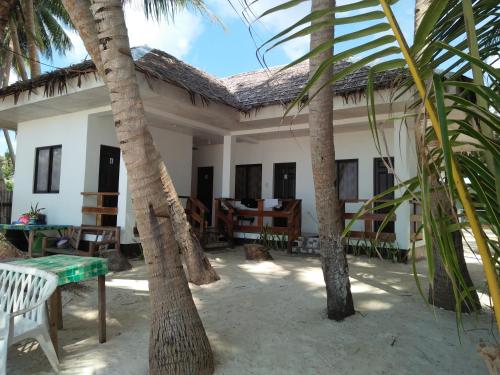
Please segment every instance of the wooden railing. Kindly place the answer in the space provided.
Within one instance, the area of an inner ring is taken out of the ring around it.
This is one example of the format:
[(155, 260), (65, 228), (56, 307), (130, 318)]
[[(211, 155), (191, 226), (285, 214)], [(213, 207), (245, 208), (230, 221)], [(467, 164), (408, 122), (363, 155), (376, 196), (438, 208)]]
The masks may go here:
[(186, 201), (185, 206), (185, 211), (187, 219), (190, 224), (192, 229), (200, 241), (203, 246), (205, 242), (205, 233), (207, 229), (208, 225), (207, 215), (209, 211), (207, 207), (198, 199), (194, 197), (190, 196), (179, 196), (180, 199)]
[[(391, 233), (383, 232), (378, 234), (374, 227), (376, 222), (382, 223), (386, 219), (387, 215), (386, 213), (377, 213), (376, 211), (363, 214), (356, 220), (364, 222), (363, 230), (350, 230), (348, 237), (352, 238), (373, 239), (377, 238), (382, 241), (393, 242), (396, 240), (395, 233)], [(345, 221), (353, 219), (360, 207), (369, 201), (366, 199), (359, 199), (357, 200), (349, 200), (341, 201), (342, 216)], [(361, 203), (353, 209), (353, 212), (346, 212), (346, 204), (350, 203)], [(375, 202), (370, 202), (372, 208), (374, 204), (380, 204), (385, 201), (377, 201)], [(395, 223), (396, 215), (394, 214), (389, 222)]]
[(107, 197), (117, 196), (120, 194), (117, 192), (83, 192), (80, 194), (86, 197), (96, 197), (96, 206), (82, 206), (82, 214), (87, 214), (96, 215), (96, 225), (99, 226), (102, 224), (102, 215), (118, 215), (118, 207), (110, 207), (104, 206), (104, 198)]
[(411, 240), (414, 241), (418, 241), (423, 239), (423, 235), (421, 231), (418, 235), (417, 232), (419, 228), (422, 223), (422, 219), (420, 202), (415, 200), (414, 200), (410, 202), (412, 212), (410, 217), (411, 229)]
[[(264, 199), (257, 199), (257, 209), (248, 209), (236, 208), (234, 203), (239, 201), (231, 198), (219, 198), (215, 200), (215, 223), (216, 229), (223, 233), (227, 237), (229, 241), (233, 241), (235, 232), (250, 233), (261, 233), (265, 230), (274, 234), (283, 234), (287, 235), (288, 247), (290, 253), (293, 241), (301, 235), (301, 200), (293, 199), (281, 199), (282, 205), (281, 210), (267, 209), (264, 208)], [(284, 218), (287, 222), (286, 226), (265, 226), (264, 221), (264, 217), (277, 218)], [(242, 224), (241, 222), (249, 220), (248, 218), (256, 224)]]

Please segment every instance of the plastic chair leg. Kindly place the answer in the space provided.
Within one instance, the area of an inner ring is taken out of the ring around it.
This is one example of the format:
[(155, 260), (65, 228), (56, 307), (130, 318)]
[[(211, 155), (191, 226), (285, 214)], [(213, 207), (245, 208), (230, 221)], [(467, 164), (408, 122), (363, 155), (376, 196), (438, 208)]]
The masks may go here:
[(59, 361), (53, 345), (51, 340), (50, 335), (47, 329), (41, 329), (39, 333), (36, 338), (55, 372), (58, 373), (59, 371)]
[(9, 319), (2, 319), (0, 322), (0, 375), (6, 375), (7, 369), (7, 356), (8, 348), (9, 326)]

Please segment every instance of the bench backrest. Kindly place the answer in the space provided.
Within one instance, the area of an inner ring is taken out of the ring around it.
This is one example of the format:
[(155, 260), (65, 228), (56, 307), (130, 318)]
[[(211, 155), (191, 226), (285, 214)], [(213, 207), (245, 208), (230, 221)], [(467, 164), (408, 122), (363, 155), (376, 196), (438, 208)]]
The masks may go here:
[[(24, 310), (28, 310), (23, 317), (39, 322), (42, 316), (42, 309), (46, 307), (42, 302), (47, 300), (55, 290), (58, 284), (58, 278), (55, 274), (34, 268), (5, 263), (0, 263), (0, 311), (8, 314), (12, 314)], [(36, 309), (31, 309), (38, 304), (40, 304)]]

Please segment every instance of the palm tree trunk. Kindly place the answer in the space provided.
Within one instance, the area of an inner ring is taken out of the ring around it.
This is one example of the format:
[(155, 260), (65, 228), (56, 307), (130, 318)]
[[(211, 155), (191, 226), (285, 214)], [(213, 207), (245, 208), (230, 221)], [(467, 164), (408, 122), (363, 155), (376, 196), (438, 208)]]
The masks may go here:
[(10, 160), (11, 158), (12, 165), (15, 169), (15, 153), (8, 129), (3, 128), (2, 130), (8, 147), (9, 155)]
[(28, 75), (26, 71), (25, 64), (22, 53), (19, 40), (18, 32), (16, 24), (12, 18), (9, 20), (9, 25), (12, 43), (13, 50), (18, 72), (20, 75), (22, 80), (25, 81), (29, 79)]
[(2, 70), (1, 83), (1, 87), (5, 87), (8, 86), (10, 78), (10, 71), (12, 67), (13, 57), (12, 46), (12, 42), (10, 38), (7, 44), (9, 47), (9, 49), (5, 51), (4, 50), (3, 65), (1, 68)]
[[(8, 86), (10, 77), (10, 72), (12, 65), (13, 58), (12, 45), (11, 39), (8, 44), (10, 49), (5, 52), (3, 60), (2, 72), (1, 81), (1, 87), (5, 87)], [(11, 158), (12, 165), (15, 169), (15, 151), (12, 144), (9, 133), (7, 129), (2, 129), (8, 147), (9, 155), (10, 160)]]
[(11, 13), (14, 8), (15, 5), (18, 0), (0, 0), (0, 40), (4, 40), (4, 37), (7, 31), (7, 27)]
[(90, 0), (81, 0), (77, 1), (71, 0), (61, 0), (75, 28), (77, 29), (86, 49), (95, 65), (101, 77), (104, 81), (104, 77), (101, 58), (99, 48), (99, 41), (94, 19), (90, 9)]
[(25, 0), (24, 5), (24, 9), (26, 20), (26, 29), (28, 53), (30, 70), (30, 75), (31, 79), (38, 77), (41, 73), (41, 68), (37, 48), (36, 41), (36, 37), (37, 33), (35, 27), (34, 7), (33, 0)]
[(145, 113), (137, 82), (135, 68), (130, 49), (121, 0), (91, 0), (91, 10), (95, 20), (99, 40), (101, 57), (111, 100), (111, 105), (116, 131), (123, 157), (127, 170), (134, 211), (149, 272), (149, 283), (151, 308), (150, 357), (150, 375), (169, 374), (212, 374), (214, 365), (210, 345), (190, 292), (174, 237), (170, 218), (159, 219), (154, 213), (166, 210), (162, 180), (166, 170), (147, 127)]
[[(439, 243), (436, 237), (433, 238), (432, 254), (434, 261), (434, 273), (432, 282), (429, 284), (428, 297), (429, 302), (435, 306), (451, 311), (455, 311), (457, 306), (453, 289), (453, 284), (448, 273), (439, 249)], [(430, 173), (429, 182), (431, 189), (432, 214), (434, 218), (441, 218), (448, 221), (448, 225), (457, 224), (456, 216), (456, 209), (452, 204), (436, 173)], [(461, 301), (461, 309), (468, 312), (480, 308), (479, 298), (476, 291), (474, 290), (472, 281), (465, 262), (461, 231), (458, 230), (451, 233), (452, 239), (456, 253), (457, 263), (466, 285), (458, 285), (460, 291), (463, 292), (465, 286), (470, 291), (471, 301)], [(416, 32), (432, 1), (430, 0), (415, 0), (415, 18), (414, 26)], [(421, 134), (425, 134), (425, 121), (419, 124)], [(429, 162), (430, 158), (426, 157), (421, 163)]]
[[(164, 171), (162, 180), (168, 206), (169, 214), (171, 218), (177, 243), (184, 257), (186, 265), (189, 281), (197, 285), (207, 284), (216, 281), (220, 279), (207, 258), (198, 240), (186, 219), (184, 209), (179, 199), (172, 181), (163, 162), (162, 168)], [(99, 46), (97, 34), (92, 14), (89, 9), (89, 1), (82, 0), (77, 2), (70, 0), (62, 0), (70, 16), (73, 23), (78, 30), (87, 50), (95, 63), (99, 72), (103, 72), (101, 57), (99, 53)]]
[[(336, 187), (336, 172), (333, 127), (333, 92), (331, 87), (321, 91), (309, 104), (310, 143), (317, 215), (319, 224), (319, 233), (321, 252), (321, 259), (327, 294), (327, 311), (329, 319), (341, 320), (355, 313), (351, 294), (347, 259), (341, 236), (342, 230), (342, 215)], [(333, 37), (333, 25), (312, 32), (310, 46), (311, 50)], [(321, 62), (330, 57), (333, 51), (327, 50), (310, 58), (310, 75), (314, 74)], [(333, 67), (329, 67), (313, 85), (310, 92), (315, 92), (329, 80), (333, 74)], [(335, 6), (335, 0), (312, 0), (312, 12), (318, 11)], [(314, 22), (325, 21), (321, 19)]]

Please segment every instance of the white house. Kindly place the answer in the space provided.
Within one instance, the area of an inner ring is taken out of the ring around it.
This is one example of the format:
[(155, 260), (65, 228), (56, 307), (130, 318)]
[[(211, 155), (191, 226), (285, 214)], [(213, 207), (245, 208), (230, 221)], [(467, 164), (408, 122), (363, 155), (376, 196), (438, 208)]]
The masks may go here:
[[(280, 194), (280, 187), (302, 201), (302, 232), (315, 233), (317, 228), (308, 134), (308, 108), (283, 118), (284, 108), (298, 93), (307, 80), (308, 66), (303, 64), (281, 73), (276, 68), (240, 74), (224, 78), (213, 77), (161, 51), (141, 48), (134, 48), (139, 84), (149, 123), (156, 145), (168, 167), (179, 195), (199, 195), (201, 190), (213, 198), (232, 197), (272, 198)], [(122, 243), (136, 242), (133, 229), (135, 223), (127, 187), (127, 173), (117, 151), (118, 144), (115, 136), (107, 89), (97, 77), (92, 63), (87, 61), (77, 65), (47, 73), (32, 81), (16, 83), (0, 91), (0, 126), (17, 130), (17, 154), (12, 216), (17, 217), (37, 201), (45, 210), (49, 224), (74, 224), (95, 223), (95, 217), (82, 214), (82, 206), (93, 204), (81, 192), (109, 191), (109, 184), (118, 186), (117, 223), (122, 229)], [(366, 102), (363, 92), (366, 85), (366, 70), (358, 70), (334, 86), (334, 125), (336, 155), (341, 170), (340, 187), (342, 197), (354, 200), (368, 199), (394, 182), (394, 176), (384, 166), (376, 149), (368, 126)], [(390, 88), (398, 72), (390, 71), (376, 75), (376, 107), (383, 132), (384, 154), (393, 157), (396, 178), (405, 179), (415, 174), (416, 166), (411, 132), (398, 119), (406, 107), (404, 100), (389, 105)], [(411, 208), (408, 203), (398, 210), (394, 228), (398, 248), (409, 249), (411, 227), (410, 220)], [(349, 203), (352, 213), (361, 203)]]

